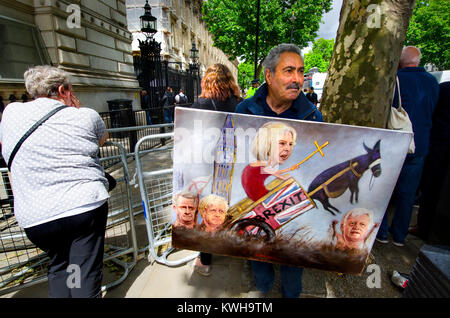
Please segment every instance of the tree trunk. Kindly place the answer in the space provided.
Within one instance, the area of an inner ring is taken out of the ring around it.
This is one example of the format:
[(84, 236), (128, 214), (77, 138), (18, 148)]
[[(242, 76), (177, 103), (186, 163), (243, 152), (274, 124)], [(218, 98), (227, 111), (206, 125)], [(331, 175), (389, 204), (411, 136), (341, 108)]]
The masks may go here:
[(324, 116), (325, 121), (334, 123), (385, 128), (390, 108), (398, 64), (408, 25), (414, 8), (415, 0), (344, 0), (340, 15), (340, 23), (324, 89), (320, 108)]

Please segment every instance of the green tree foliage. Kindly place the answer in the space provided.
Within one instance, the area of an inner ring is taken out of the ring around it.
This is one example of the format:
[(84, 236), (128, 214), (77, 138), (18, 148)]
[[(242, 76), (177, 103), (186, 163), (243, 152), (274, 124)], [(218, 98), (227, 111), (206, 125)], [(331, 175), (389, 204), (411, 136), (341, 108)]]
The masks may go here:
[[(261, 64), (271, 48), (281, 43), (289, 43), (291, 36), (291, 27), (293, 27), (293, 42), (299, 46), (304, 47), (317, 36), (322, 15), (331, 10), (332, 0), (310, 0), (306, 1), (284, 0), (260, 0), (260, 21), (258, 47), (258, 75), (261, 68)], [(242, 60), (254, 63), (255, 57), (257, 0), (208, 0), (203, 2), (203, 19), (213, 37), (213, 45), (229, 55), (232, 60), (238, 57)], [(294, 11), (296, 18), (293, 23), (289, 19)]]
[(439, 69), (444, 70), (450, 69), (450, 16), (449, 12), (450, 8), (450, 0), (417, 0), (413, 15), (410, 21), (405, 41), (406, 45), (412, 45), (420, 47), (422, 55), (421, 62), (422, 65), (429, 63), (436, 65)]
[(331, 59), (333, 51), (334, 45), (334, 39), (327, 40), (323, 38), (319, 38), (318, 40), (314, 41), (313, 46), (311, 51), (305, 54), (304, 60), (305, 66), (305, 73), (309, 72), (312, 67), (317, 67), (319, 70), (319, 72), (327, 72)]

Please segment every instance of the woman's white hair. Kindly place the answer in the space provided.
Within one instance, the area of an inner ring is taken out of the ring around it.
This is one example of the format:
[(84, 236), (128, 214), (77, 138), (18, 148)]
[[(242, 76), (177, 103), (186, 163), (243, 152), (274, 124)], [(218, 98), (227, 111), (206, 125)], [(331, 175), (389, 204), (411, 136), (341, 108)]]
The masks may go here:
[(209, 205), (213, 204), (214, 205), (218, 205), (224, 207), (224, 210), (228, 210), (228, 203), (226, 199), (220, 196), (214, 194), (210, 194), (200, 199), (198, 210), (203, 219), (205, 217), (205, 213), (209, 206)]
[(254, 138), (252, 144), (252, 153), (257, 160), (266, 161), (268, 162), (273, 151), (278, 145), (278, 139), (282, 137), (286, 132), (290, 132), (292, 134), (294, 145), (296, 141), (297, 135), (296, 130), (292, 127), (282, 122), (268, 122), (259, 128), (257, 133)]
[(28, 92), (33, 98), (46, 97), (54, 97), (58, 95), (58, 89), (62, 84), (65, 89), (68, 89), (70, 85), (70, 77), (68, 73), (58, 68), (52, 66), (46, 65), (40, 65), (29, 68), (24, 74), (25, 86)]
[(367, 227), (368, 229), (372, 227), (374, 223), (372, 211), (368, 210), (364, 208), (354, 208), (346, 213), (342, 219), (341, 222), (341, 227), (346, 225), (348, 218), (351, 216), (356, 217), (354, 216), (368, 215), (369, 219), (369, 223)]

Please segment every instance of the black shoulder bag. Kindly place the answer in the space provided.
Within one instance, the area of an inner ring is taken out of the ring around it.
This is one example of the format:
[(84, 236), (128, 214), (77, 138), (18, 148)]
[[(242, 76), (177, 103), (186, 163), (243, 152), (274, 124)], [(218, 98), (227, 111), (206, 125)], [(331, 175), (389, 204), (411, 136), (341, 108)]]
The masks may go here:
[(8, 170), (11, 171), (11, 166), (14, 158), (17, 152), (25, 140), (41, 125), (52, 116), (58, 112), (59, 111), (69, 106), (64, 105), (54, 109), (34, 124), (23, 136), (16, 145), (13, 150), (9, 158), (8, 163)]
[[(9, 158), (8, 163), (8, 170), (11, 171), (11, 166), (14, 158), (19, 149), (25, 140), (41, 125), (52, 116), (61, 110), (69, 106), (64, 105), (56, 108), (51, 111), (33, 125), (22, 137), (16, 145), (13, 150)], [(115, 188), (116, 184), (116, 181), (112, 176), (105, 172), (105, 176), (107, 179), (109, 184), (109, 188), (108, 191), (110, 191)]]

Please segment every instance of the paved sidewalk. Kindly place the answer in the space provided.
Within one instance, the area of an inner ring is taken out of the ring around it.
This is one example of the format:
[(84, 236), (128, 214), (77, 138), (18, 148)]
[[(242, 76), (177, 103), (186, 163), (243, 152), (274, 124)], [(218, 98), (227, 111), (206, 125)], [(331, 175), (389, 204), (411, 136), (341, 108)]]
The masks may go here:
[[(145, 254), (121, 284), (112, 288), (104, 293), (105, 298), (243, 298), (254, 295), (256, 289), (253, 282), (253, 275), (247, 261), (243, 259), (223, 256), (214, 256), (212, 273), (210, 277), (205, 277), (193, 272), (189, 263), (176, 267), (170, 267), (153, 262), (149, 263)], [(330, 298), (334, 297), (343, 298), (361, 297), (366, 298), (372, 297), (395, 298), (401, 297), (401, 290), (394, 286), (390, 279), (393, 269), (407, 274), (411, 271), (423, 242), (414, 236), (408, 235), (405, 247), (396, 247), (392, 243), (386, 244), (375, 242), (368, 264), (377, 264), (380, 270), (381, 288), (368, 288), (367, 281), (371, 281), (374, 270), (367, 272), (367, 266), (361, 276), (342, 274), (311, 269), (305, 269), (303, 277), (303, 292), (301, 297)], [(0, 297), (1, 298), (12, 298), (47, 297), (48, 293), (47, 283), (41, 283)], [(156, 166), (162, 169), (170, 162), (167, 158), (168, 154), (156, 153), (148, 163), (144, 171), (152, 171), (152, 166)], [(139, 245), (148, 243), (145, 225), (141, 219), (136, 219), (136, 226)], [(275, 278), (275, 284), (268, 297), (276, 298), (281, 297), (279, 272), (277, 268)], [(109, 269), (105, 266), (104, 271), (106, 283), (115, 280)], [(171, 257), (180, 258), (187, 253), (193, 253), (188, 251), (175, 252)], [(410, 224), (415, 224), (415, 213)], [(130, 171), (134, 171), (134, 166), (130, 163)], [(392, 215), (392, 206), (388, 212)], [(133, 187), (131, 191), (139, 191)]]
[[(253, 295), (256, 289), (253, 283), (251, 270), (246, 260), (230, 257), (214, 255), (213, 260), (213, 268), (211, 276), (204, 277), (192, 271), (190, 263), (177, 267), (170, 267), (154, 262), (150, 264), (146, 258), (141, 259), (125, 280), (119, 285), (105, 292), (104, 298), (246, 298)], [(396, 298), (401, 297), (401, 291), (390, 282), (390, 275), (394, 269), (400, 272), (409, 273), (413, 266), (423, 242), (414, 236), (408, 236), (406, 247), (397, 247), (390, 243), (385, 245), (376, 242), (372, 251), (371, 264), (377, 264), (381, 271), (381, 288), (367, 288), (367, 281), (373, 273), (364, 271), (361, 276), (349, 275), (310, 269), (304, 271), (302, 297), (323, 298), (327, 297)], [(47, 297), (47, 283), (42, 283), (2, 296), (8, 298)], [(279, 273), (277, 269), (275, 279), (275, 286), (267, 297), (276, 298), (281, 298), (279, 278)], [(190, 251), (178, 251), (170, 257), (184, 257)], [(112, 274), (105, 267), (105, 278)]]

